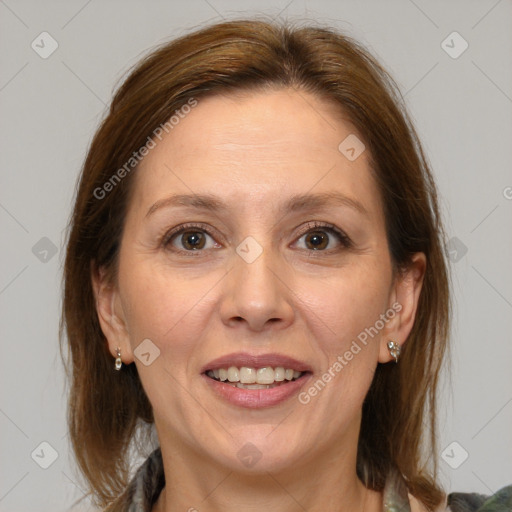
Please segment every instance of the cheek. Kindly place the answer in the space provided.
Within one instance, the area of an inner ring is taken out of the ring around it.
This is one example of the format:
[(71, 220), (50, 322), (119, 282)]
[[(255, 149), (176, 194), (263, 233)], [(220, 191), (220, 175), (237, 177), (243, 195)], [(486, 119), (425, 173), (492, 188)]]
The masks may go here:
[[(303, 309), (313, 325), (317, 325), (316, 331), (326, 333), (321, 336), (330, 352), (343, 350), (362, 333), (366, 332), (377, 323), (381, 326), (380, 317), (385, 311), (387, 307), (390, 283), (387, 272), (383, 269), (360, 266), (340, 270), (337, 274), (333, 273), (328, 280), (322, 281), (314, 280), (302, 283), (300, 292), (301, 302), (305, 305)], [(364, 334), (359, 337), (364, 339)]]
[(147, 261), (139, 261), (133, 265), (126, 265), (120, 268), (120, 277), (124, 299), (123, 307), (126, 312), (125, 318), (127, 323), (131, 344), (134, 349), (143, 339), (150, 338), (163, 353), (172, 350), (173, 360), (177, 361), (183, 355), (187, 354), (196, 346), (201, 333), (205, 328), (211, 306), (207, 293), (218, 280), (218, 275), (206, 275), (198, 279), (181, 276), (179, 272), (171, 272)]
[[(127, 313), (125, 317), (134, 358), (139, 376), (157, 416), (165, 416), (165, 411), (173, 410), (176, 418), (185, 418), (188, 395), (177, 392), (187, 380), (190, 367), (194, 365), (200, 337), (204, 334), (209, 313), (207, 309), (211, 306), (204, 294), (215, 284), (211, 277), (195, 280), (185, 279), (177, 273), (171, 273), (148, 262), (139, 262), (134, 266), (125, 265), (125, 273), (120, 267), (120, 278), (124, 300), (123, 307)], [(151, 340), (159, 350), (158, 355), (149, 366), (137, 358), (139, 345), (146, 339)]]
[[(339, 419), (340, 423), (356, 415), (371, 384), (378, 361), (380, 347), (381, 329), (374, 329), (381, 326), (381, 315), (386, 311), (389, 289), (387, 280), (382, 278), (385, 274), (378, 272), (372, 273), (367, 269), (359, 271), (353, 268), (350, 273), (340, 273), (337, 278), (331, 278), (322, 290), (314, 294), (303, 294), (309, 321), (309, 328), (316, 344), (316, 349), (322, 352), (322, 367), (315, 379), (302, 397), (302, 403), (310, 403), (327, 416), (335, 408), (340, 414)], [(333, 422), (333, 433), (339, 426), (338, 422)]]

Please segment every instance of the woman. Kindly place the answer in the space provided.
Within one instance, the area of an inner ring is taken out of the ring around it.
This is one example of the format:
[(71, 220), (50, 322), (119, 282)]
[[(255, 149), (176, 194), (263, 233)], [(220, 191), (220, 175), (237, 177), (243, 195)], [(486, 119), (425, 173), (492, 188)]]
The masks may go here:
[[(109, 113), (93, 139), (81, 176), (68, 240), (63, 315), (71, 356), (70, 434), (78, 462), (97, 504), (109, 511), (319, 510), (345, 511), (420, 510), (510, 510), (511, 487), (490, 498), (508, 508), (489, 508), (486, 496), (444, 494), (436, 481), (436, 389), (449, 329), (449, 288), (435, 185), (418, 140), (390, 77), (356, 42), (332, 30), (312, 27), (296, 28), (251, 19), (212, 25), (165, 45), (144, 58), (115, 94)], [(130, 481), (130, 448), (150, 446), (153, 432), (158, 436), (154, 450)]]

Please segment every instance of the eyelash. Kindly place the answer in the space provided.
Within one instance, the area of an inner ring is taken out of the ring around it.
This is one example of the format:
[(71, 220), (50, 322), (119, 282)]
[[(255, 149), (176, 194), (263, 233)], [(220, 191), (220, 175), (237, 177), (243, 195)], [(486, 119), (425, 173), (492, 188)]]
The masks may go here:
[[(305, 229), (298, 235), (297, 240), (312, 231), (317, 230), (321, 230), (333, 234), (338, 240), (344, 248), (351, 248), (353, 244), (350, 238), (342, 231), (332, 224), (315, 221), (307, 222)], [(161, 243), (161, 247), (168, 248), (170, 241), (176, 236), (190, 230), (202, 231), (214, 239), (214, 235), (208, 225), (199, 223), (184, 224), (167, 232), (162, 238)], [(204, 250), (183, 250), (174, 248), (169, 250), (195, 257), (199, 256)], [(312, 254), (319, 252), (330, 253), (337, 251), (337, 249), (328, 249), (319, 251), (309, 250)]]
[[(341, 230), (332, 224), (328, 223), (324, 223), (316, 221), (311, 221), (306, 224), (305, 229), (301, 230), (300, 234), (299, 234), (297, 239), (301, 238), (308, 233), (315, 230), (321, 230), (333, 234), (338, 240), (344, 248), (352, 248), (352, 242), (350, 238)], [(336, 249), (327, 250), (315, 251), (311, 250), (310, 253), (325, 252), (329, 253), (335, 251)]]

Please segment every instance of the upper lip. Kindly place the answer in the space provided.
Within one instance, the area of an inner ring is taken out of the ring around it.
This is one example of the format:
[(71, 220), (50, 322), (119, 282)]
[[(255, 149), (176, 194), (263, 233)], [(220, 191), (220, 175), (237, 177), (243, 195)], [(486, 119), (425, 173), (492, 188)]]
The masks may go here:
[(229, 368), (230, 366), (255, 368), (272, 367), (282, 367), (286, 369), (291, 369), (302, 372), (312, 371), (310, 366), (306, 363), (286, 355), (275, 353), (271, 353), (258, 355), (240, 352), (228, 354), (217, 358), (209, 362), (202, 367), (201, 373), (211, 370), (223, 368)]

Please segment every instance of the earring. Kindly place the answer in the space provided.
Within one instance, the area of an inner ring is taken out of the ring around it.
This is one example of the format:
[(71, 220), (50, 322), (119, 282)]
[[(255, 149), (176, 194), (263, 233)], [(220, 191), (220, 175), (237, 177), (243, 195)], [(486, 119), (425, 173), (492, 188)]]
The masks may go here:
[(387, 347), (391, 355), (395, 360), (396, 364), (400, 355), (401, 350), (401, 346), (396, 342), (391, 340), (387, 343)]
[(116, 349), (117, 357), (115, 360), (115, 368), (116, 370), (120, 370), (122, 365), (121, 354), (119, 347)]

